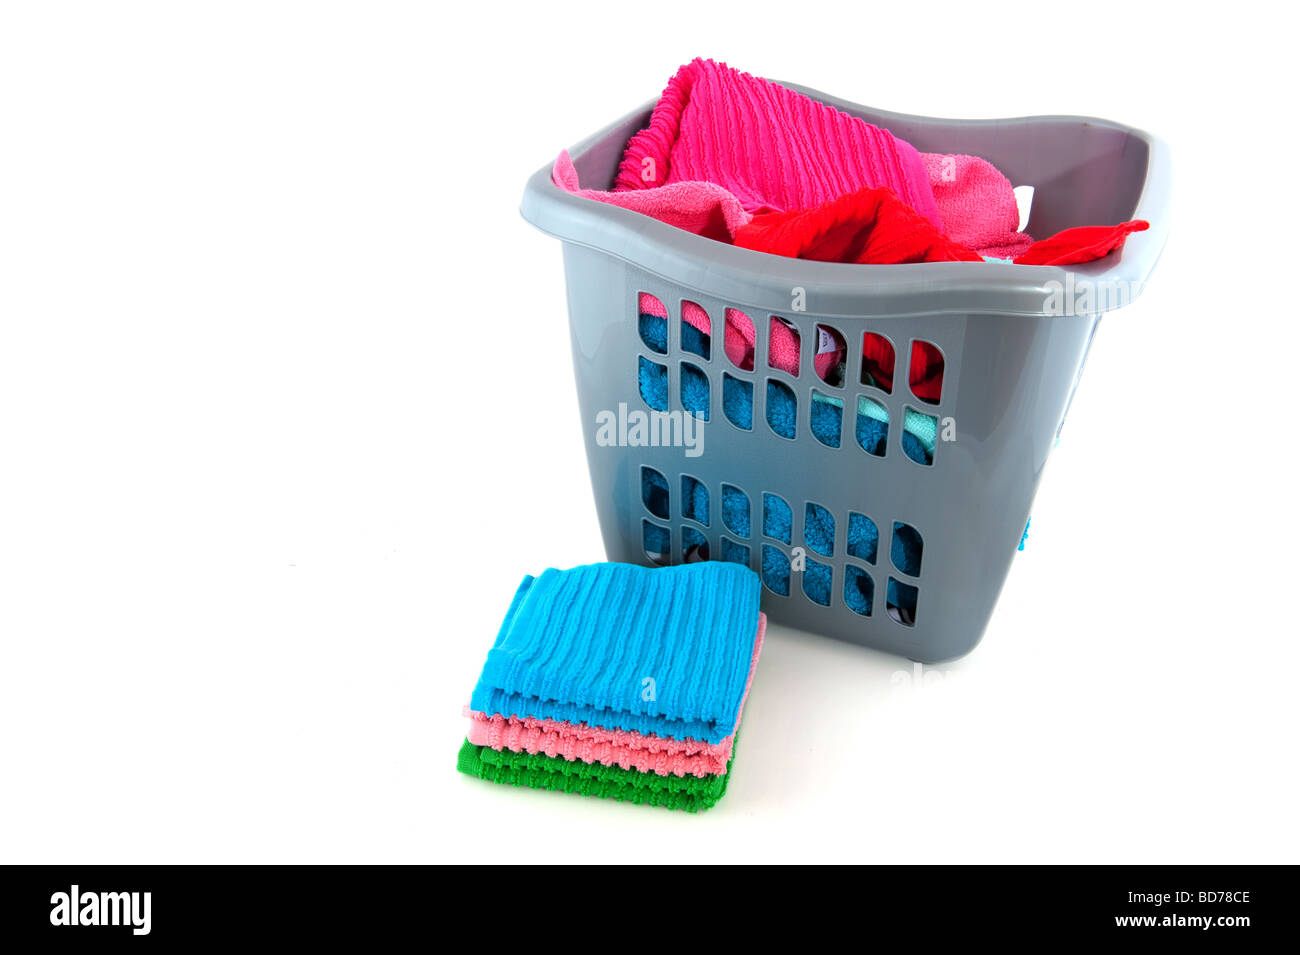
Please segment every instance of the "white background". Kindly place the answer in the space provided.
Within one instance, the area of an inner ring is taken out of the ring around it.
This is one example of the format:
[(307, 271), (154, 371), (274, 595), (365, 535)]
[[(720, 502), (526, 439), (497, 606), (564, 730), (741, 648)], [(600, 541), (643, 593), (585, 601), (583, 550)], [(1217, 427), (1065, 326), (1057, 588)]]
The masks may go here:
[[(1282, 29), (1239, 4), (1212, 20), (1172, 4), (1164, 15), (1135, 4), (681, 4), (224, 3), (7, 6), (0, 23), (0, 853), (4, 862), (702, 860), (1297, 862), (1296, 382), (1294, 53)], [(559, 246), (517, 216), (524, 179), (567, 146), (656, 94), (679, 65), (697, 54), (899, 112), (966, 117), (1083, 112), (1153, 130), (1170, 141), (1177, 170), (1176, 219), (1167, 251), (1141, 301), (1104, 321), (1066, 429), (1033, 509), (1033, 526), (981, 647), (917, 685), (906, 661), (774, 626), (769, 632), (728, 797), (701, 816), (489, 785), (454, 772), (464, 704), (519, 577), (602, 558), (571, 374)]]

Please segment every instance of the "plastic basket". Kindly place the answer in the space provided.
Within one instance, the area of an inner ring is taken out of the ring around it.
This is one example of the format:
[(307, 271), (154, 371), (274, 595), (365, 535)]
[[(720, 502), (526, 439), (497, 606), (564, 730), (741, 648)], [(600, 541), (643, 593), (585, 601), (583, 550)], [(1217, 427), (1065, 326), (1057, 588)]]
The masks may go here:
[[(1014, 558), (1046, 460), (1063, 422), (1101, 314), (1138, 295), (1162, 248), (1168, 221), (1169, 163), (1166, 146), (1147, 133), (1106, 121), (1071, 116), (957, 122), (880, 112), (797, 87), (801, 92), (889, 130), (924, 152), (967, 153), (989, 159), (1017, 185), (1035, 186), (1029, 232), (1042, 237), (1071, 226), (1148, 219), (1152, 229), (1131, 236), (1122, 253), (1072, 269), (987, 263), (862, 266), (788, 259), (745, 250), (691, 234), (630, 211), (571, 195), (552, 184), (549, 165), (530, 177), (522, 200), (523, 217), (563, 242), (573, 357), (592, 486), (607, 555), (611, 560), (651, 564), (709, 557), (744, 562), (764, 577), (763, 607), (773, 621), (929, 662), (960, 657), (979, 642)], [(643, 390), (646, 362), (666, 392), (669, 412), (683, 410), (684, 383), (695, 400), (707, 388), (695, 458), (682, 446), (643, 446), (644, 434), (599, 431), (623, 411), (651, 412)], [(651, 102), (570, 150), (584, 188), (609, 189), (627, 140), (649, 121)], [(908, 366), (917, 340), (939, 349), (945, 366), (938, 403), (923, 402), (909, 390)], [(751, 319), (756, 337), (752, 371), (735, 367), (723, 347), (728, 308)], [(768, 342), (773, 317), (797, 331), (801, 349), (797, 376), (768, 366)], [(868, 332), (892, 344), (895, 364), (888, 393), (860, 367)], [(848, 347), (842, 384), (829, 384), (815, 372), (814, 355), (832, 332)], [(638, 314), (643, 292), (659, 300), (667, 310), (666, 347), (643, 336)], [(707, 348), (693, 332), (683, 336), (682, 303), (700, 306), (712, 322)], [(747, 390), (752, 395), (750, 428), (739, 427), (726, 413)], [(881, 456), (856, 441), (863, 411), (868, 435), (888, 431)], [(916, 438), (930, 426), (940, 431), (928, 464), (917, 454)], [(840, 446), (824, 443), (836, 398), (840, 403)], [(798, 414), (792, 438), (767, 421), (787, 422), (791, 397)]]

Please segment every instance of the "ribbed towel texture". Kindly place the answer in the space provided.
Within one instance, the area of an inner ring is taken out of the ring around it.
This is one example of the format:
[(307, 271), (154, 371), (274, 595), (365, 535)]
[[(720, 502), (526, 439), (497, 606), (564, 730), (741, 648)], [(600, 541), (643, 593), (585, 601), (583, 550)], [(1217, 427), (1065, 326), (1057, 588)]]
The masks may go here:
[(734, 729), (746, 682), (759, 612), (759, 585), (754, 573), (739, 565), (717, 562), (662, 568), (617, 564), (592, 564), (566, 571), (548, 570), (521, 583), (470, 700), (473, 709), (487, 713), (582, 722), (606, 728), (719, 742)]
[(457, 762), (457, 771), (489, 781), (532, 788), (582, 794), (694, 812), (710, 808), (724, 795), (730, 772), (698, 778), (694, 777), (663, 776), (601, 765), (474, 745), (467, 740), (462, 745)]
[(789, 89), (709, 60), (698, 58), (680, 68), (663, 93), (652, 114), (649, 127), (629, 140), (613, 191), (638, 190), (687, 181), (708, 182), (723, 186), (751, 213), (803, 210), (864, 187), (887, 187), (938, 228), (942, 226), (925, 164), (916, 149), (888, 132)]
[[(725, 772), (733, 751), (735, 732), (716, 744), (690, 739), (679, 739), (562, 721), (488, 715), (466, 707), (466, 715), (470, 720), (468, 738), (470, 743), (489, 747), (622, 767), (662, 775), (714, 775)], [(747, 696), (757, 664), (765, 631), (766, 617), (761, 613), (745, 689)], [(743, 700), (738, 720), (743, 712)]]
[(525, 577), (516, 592), (466, 709), (471, 727), (457, 764), (460, 771), (494, 781), (603, 796), (694, 811), (711, 806), (724, 791), (738, 724), (762, 647), (766, 619), (759, 611), (759, 578), (746, 567), (721, 561), (662, 568), (601, 563)]

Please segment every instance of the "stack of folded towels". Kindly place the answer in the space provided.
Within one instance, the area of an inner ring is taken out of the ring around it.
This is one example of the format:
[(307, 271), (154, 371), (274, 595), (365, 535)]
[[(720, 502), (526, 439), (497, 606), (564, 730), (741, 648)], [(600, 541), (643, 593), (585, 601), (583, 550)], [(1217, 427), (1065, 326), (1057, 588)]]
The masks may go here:
[(494, 782), (592, 795), (695, 812), (713, 806), (726, 791), (742, 709), (760, 655), (766, 621), (759, 609), (759, 578), (749, 569), (732, 563), (712, 562), (661, 568), (605, 563), (525, 577), (516, 593), (466, 709), (470, 729), (458, 757), (458, 771)]

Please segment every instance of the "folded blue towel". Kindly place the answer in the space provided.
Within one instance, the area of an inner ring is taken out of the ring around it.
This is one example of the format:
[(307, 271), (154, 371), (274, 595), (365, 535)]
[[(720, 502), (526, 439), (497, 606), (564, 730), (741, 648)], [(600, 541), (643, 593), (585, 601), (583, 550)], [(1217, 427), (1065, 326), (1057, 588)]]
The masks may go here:
[(471, 709), (510, 716), (585, 722), (589, 725), (719, 743), (735, 729), (751, 663), (759, 616), (759, 579), (749, 568), (721, 561), (657, 569), (610, 563), (588, 565), (564, 571), (549, 569), (536, 577), (526, 576), (518, 589), (471, 697)]

